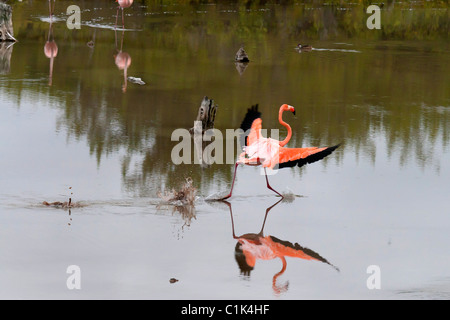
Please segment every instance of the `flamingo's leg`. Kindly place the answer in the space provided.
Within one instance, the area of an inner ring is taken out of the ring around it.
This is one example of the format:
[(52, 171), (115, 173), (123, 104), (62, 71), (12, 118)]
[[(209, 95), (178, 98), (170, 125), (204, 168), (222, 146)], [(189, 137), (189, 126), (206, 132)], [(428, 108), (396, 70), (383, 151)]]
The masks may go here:
[(267, 185), (267, 188), (278, 194), (281, 198), (284, 198), (284, 196), (270, 186), (267, 175), (266, 168), (264, 167), (265, 176)]
[(122, 16), (123, 30), (125, 30), (124, 21), (124, 10), (122, 7)]
[(235, 165), (235, 168), (233, 178), (231, 189), (229, 194), (223, 198), (219, 200), (225, 200), (231, 197), (234, 186), (236, 176), (237, 168), (239, 164), (238, 161)]
[(116, 20), (115, 25), (115, 30), (117, 28), (118, 16), (120, 7), (117, 8)]
[(51, 19), (53, 15), (53, 11), (52, 7), (51, 0), (49, 0), (49, 9), (50, 17)]

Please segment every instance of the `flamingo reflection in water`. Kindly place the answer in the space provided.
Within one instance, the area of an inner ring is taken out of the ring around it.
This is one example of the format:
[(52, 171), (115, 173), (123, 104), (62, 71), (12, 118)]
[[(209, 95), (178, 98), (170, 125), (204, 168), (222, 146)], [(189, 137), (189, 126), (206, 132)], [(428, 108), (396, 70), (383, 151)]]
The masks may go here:
[(339, 272), (339, 269), (317, 253), (309, 248), (303, 247), (297, 243), (294, 244), (288, 241), (282, 240), (274, 236), (270, 235), (265, 236), (263, 232), (267, 217), (271, 209), (280, 203), (283, 199), (280, 200), (268, 208), (266, 210), (262, 226), (259, 233), (248, 233), (238, 236), (235, 234), (235, 230), (231, 202), (223, 201), (229, 208), (231, 218), (232, 232), (233, 238), (238, 240), (235, 249), (235, 258), (243, 275), (249, 275), (254, 268), (257, 260), (270, 260), (278, 258), (282, 261), (282, 269), (274, 275), (272, 281), (272, 289), (276, 295), (280, 294), (288, 290), (288, 282), (280, 285), (277, 281), (279, 277), (286, 271), (287, 265), (286, 257), (298, 258), (306, 260), (322, 262), (329, 265)]

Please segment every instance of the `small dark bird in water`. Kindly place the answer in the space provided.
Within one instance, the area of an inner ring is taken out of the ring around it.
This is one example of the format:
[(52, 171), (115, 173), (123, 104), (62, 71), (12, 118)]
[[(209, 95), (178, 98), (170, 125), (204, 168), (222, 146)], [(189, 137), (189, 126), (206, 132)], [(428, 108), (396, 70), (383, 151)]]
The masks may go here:
[(246, 52), (245, 51), (243, 46), (241, 46), (239, 50), (237, 52), (235, 56), (235, 61), (238, 62), (248, 62), (250, 61)]
[(296, 49), (300, 51), (310, 51), (312, 50), (312, 46), (307, 44), (306, 45), (298, 44)]

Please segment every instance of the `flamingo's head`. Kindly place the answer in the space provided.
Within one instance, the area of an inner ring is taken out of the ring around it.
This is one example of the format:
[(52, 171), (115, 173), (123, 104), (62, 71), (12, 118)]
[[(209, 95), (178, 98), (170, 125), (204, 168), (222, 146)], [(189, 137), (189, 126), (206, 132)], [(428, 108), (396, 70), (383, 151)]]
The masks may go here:
[(283, 111), (289, 111), (293, 113), (295, 116), (295, 108), (293, 106), (285, 104), (283, 104), (281, 108), (282, 108)]

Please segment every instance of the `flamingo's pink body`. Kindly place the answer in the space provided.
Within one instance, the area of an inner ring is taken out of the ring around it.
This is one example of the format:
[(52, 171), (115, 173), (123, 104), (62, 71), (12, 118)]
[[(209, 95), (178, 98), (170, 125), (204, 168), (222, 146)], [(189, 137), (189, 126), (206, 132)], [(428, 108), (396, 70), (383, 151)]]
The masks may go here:
[(281, 147), (280, 146), (279, 141), (271, 138), (267, 138), (261, 137), (255, 141), (250, 145), (244, 147), (244, 152), (240, 155), (238, 163), (240, 164), (253, 165), (261, 165), (266, 168), (273, 168), (276, 164), (276, 162), (272, 160), (276, 159)]

